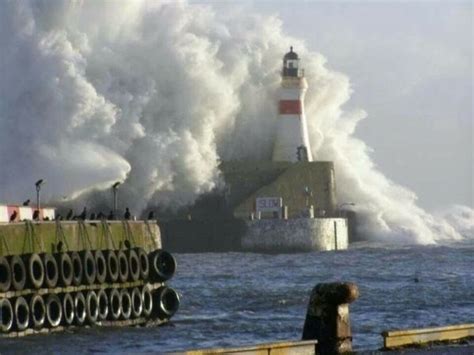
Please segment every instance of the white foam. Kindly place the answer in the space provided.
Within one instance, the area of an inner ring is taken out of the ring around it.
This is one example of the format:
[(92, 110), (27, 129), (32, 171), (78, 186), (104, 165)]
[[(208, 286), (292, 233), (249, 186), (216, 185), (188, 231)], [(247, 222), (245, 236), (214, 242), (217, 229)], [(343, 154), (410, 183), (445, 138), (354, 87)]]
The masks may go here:
[(88, 195), (83, 192), (96, 188), (103, 189), (118, 180), (127, 180), (121, 187), (121, 201), (136, 210), (149, 203), (174, 206), (187, 204), (219, 184), (218, 161), (232, 159), (270, 159), (277, 115), (277, 92), (280, 82), (281, 58), (291, 44), (300, 55), (309, 84), (306, 100), (306, 110), (313, 153), (319, 160), (335, 160), (339, 200), (356, 202), (363, 234), (371, 239), (410, 242), (431, 243), (440, 238), (460, 239), (457, 218), (434, 217), (416, 205), (416, 195), (386, 178), (372, 163), (366, 144), (353, 136), (355, 126), (367, 115), (362, 111), (344, 112), (342, 106), (351, 96), (349, 78), (328, 68), (322, 55), (308, 51), (301, 41), (285, 35), (277, 18), (260, 16), (244, 11), (215, 12), (210, 6), (134, 1), (118, 6), (113, 2), (46, 2), (14, 1), (4, 3), (0, 10), (0, 39), (2, 55), (0, 90), (0, 200), (23, 200), (33, 193), (32, 184), (37, 178), (45, 178), (48, 183), (43, 189), (44, 198), (73, 197), (82, 192), (81, 198), (90, 201), (92, 197), (110, 197), (109, 193)]

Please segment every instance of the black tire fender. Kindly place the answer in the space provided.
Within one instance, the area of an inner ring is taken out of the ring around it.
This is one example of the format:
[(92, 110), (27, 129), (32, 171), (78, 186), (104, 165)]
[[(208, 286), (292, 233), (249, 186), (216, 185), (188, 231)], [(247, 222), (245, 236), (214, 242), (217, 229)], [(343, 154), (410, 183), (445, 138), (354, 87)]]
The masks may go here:
[(0, 256), (0, 292), (5, 292), (9, 290), (12, 284), (12, 274), (9, 261), (8, 261), (6, 257), (2, 256)]
[(12, 329), (14, 321), (14, 313), (12, 305), (9, 299), (5, 298), (0, 298), (0, 311), (2, 315), (2, 317), (0, 317), (0, 333), (4, 333), (8, 332)]
[(57, 264), (56, 260), (52, 254), (46, 253), (41, 255), (43, 263), (44, 271), (44, 286), (47, 288), (55, 288), (58, 282), (59, 276), (58, 264)]
[(76, 286), (77, 286), (81, 285), (84, 271), (83, 270), (83, 264), (78, 252), (74, 251), (69, 253), (72, 262), (73, 268), (73, 273), (72, 284)]
[(29, 301), (30, 312), (32, 324), (32, 327), (37, 329), (43, 327), (46, 319), (46, 306), (43, 297), (38, 294), (33, 294)]
[(63, 293), (61, 296), (62, 301), (63, 313), (63, 324), (67, 325), (71, 325), (74, 321), (75, 317), (75, 310), (74, 299), (71, 293)]
[(58, 267), (59, 273), (58, 284), (64, 287), (67, 287), (71, 285), (73, 281), (74, 272), (73, 268), (73, 264), (70, 255), (67, 253), (57, 253), (55, 256)]
[(12, 277), (11, 280), (12, 288), (15, 290), (20, 291), (24, 289), (26, 284), (27, 278), (27, 274), (25, 264), (22, 258), (18, 255), (14, 255), (10, 257), (10, 268)]
[(19, 331), (22, 331), (27, 329), (29, 325), (29, 320), (30, 316), (29, 307), (27, 302), (24, 297), (19, 297), (15, 298), (14, 305), (14, 328)]
[(120, 319), (122, 306), (121, 305), (121, 299), (120, 294), (118, 290), (114, 288), (113, 288), (109, 290), (108, 298), (109, 302), (109, 319), (113, 320), (117, 320)]
[(83, 325), (86, 319), (86, 301), (84, 296), (82, 292), (77, 292), (74, 296), (74, 305), (75, 323), (79, 325)]
[(57, 327), (61, 323), (62, 317), (62, 306), (61, 302), (59, 298), (56, 294), (49, 294), (46, 299), (46, 317), (47, 323), (49, 327), (53, 328)]
[(130, 318), (132, 311), (132, 303), (131, 299), (130, 294), (127, 289), (122, 289), (120, 290), (121, 308), (121, 313), (122, 319), (126, 320), (130, 319)]
[(91, 290), (87, 292), (86, 297), (86, 319), (89, 324), (94, 324), (97, 322), (99, 311), (97, 294), (92, 290)]
[(104, 289), (99, 289), (97, 293), (98, 303), (98, 310), (99, 308), (98, 315), (98, 320), (101, 321), (106, 320), (109, 312), (109, 303), (107, 295)]
[(93, 252), (95, 260), (96, 266), (96, 275), (97, 283), (101, 284), (105, 283), (105, 282), (107, 275), (107, 263), (103, 253), (101, 250), (97, 250)]

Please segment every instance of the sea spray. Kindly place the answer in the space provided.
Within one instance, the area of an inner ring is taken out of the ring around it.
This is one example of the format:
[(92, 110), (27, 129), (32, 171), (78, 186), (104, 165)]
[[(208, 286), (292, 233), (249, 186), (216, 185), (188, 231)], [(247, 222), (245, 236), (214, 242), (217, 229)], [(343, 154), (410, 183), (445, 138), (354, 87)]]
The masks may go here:
[(0, 200), (5, 201), (23, 200), (36, 178), (45, 178), (49, 184), (44, 196), (55, 201), (73, 201), (77, 204), (98, 205), (110, 197), (106, 188), (116, 180), (125, 181), (120, 190), (121, 201), (138, 211), (148, 204), (173, 208), (192, 203), (199, 195), (211, 191), (222, 183), (218, 168), (220, 160), (243, 159), (270, 159), (277, 113), (276, 106), (282, 56), (292, 44), (301, 57), (309, 85), (306, 106), (313, 156), (318, 160), (331, 160), (335, 162), (339, 201), (355, 202), (360, 224), (358, 232), (369, 239), (415, 243), (434, 243), (437, 239), (462, 237), (448, 219), (436, 218), (417, 206), (415, 194), (391, 181), (373, 165), (367, 145), (352, 135), (359, 121), (367, 117), (363, 109), (347, 112), (342, 109), (352, 93), (348, 77), (328, 68), (322, 54), (307, 51), (302, 41), (284, 34), (279, 18), (240, 11), (214, 10), (211, 6), (180, 3), (132, 1), (118, 5), (111, 2), (76, 1), (65, 2), (29, 1), (6, 1), (0, 10), (0, 35), (2, 58), (0, 65), (0, 182)]

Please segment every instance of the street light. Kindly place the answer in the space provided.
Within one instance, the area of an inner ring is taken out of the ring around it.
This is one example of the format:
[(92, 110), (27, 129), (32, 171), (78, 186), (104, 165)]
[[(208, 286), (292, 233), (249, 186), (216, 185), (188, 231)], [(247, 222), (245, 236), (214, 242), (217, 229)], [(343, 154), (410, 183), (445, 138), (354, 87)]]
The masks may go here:
[(309, 186), (305, 186), (304, 189), (305, 200), (306, 206), (307, 208), (309, 205), (309, 200), (313, 195), (313, 193), (310, 187)]
[(117, 206), (118, 188), (121, 183), (120, 180), (112, 185), (113, 195), (113, 204), (114, 214), (116, 217), (117, 213)]
[(45, 184), (47, 182), (43, 179), (40, 179), (35, 183), (37, 195), (37, 210), (41, 209), (40, 208), (40, 194), (41, 186)]

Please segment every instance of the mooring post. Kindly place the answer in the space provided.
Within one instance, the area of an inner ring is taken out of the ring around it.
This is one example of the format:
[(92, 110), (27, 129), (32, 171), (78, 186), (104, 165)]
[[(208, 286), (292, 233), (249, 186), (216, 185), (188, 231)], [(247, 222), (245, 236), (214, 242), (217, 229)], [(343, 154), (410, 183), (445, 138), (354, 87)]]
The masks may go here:
[(302, 339), (307, 340), (316, 339), (318, 342), (316, 346), (316, 352), (319, 354), (339, 354), (352, 351), (352, 337), (349, 314), (349, 304), (359, 297), (358, 287), (353, 283), (323, 283), (315, 286), (312, 290), (305, 320)]

